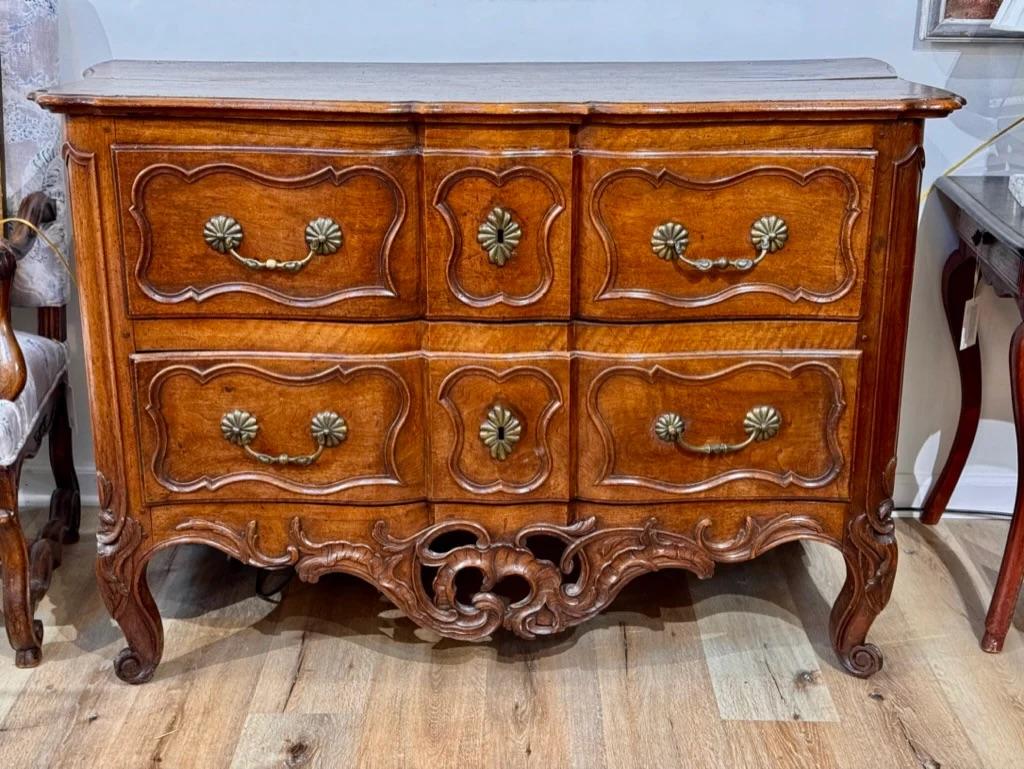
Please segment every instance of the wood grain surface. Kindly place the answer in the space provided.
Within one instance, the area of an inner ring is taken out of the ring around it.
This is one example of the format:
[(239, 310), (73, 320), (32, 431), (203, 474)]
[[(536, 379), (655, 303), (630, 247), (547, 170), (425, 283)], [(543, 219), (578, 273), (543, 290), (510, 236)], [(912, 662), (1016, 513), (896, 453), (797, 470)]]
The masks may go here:
[(91, 67), (84, 79), (35, 94), (36, 101), (50, 109), (84, 113), (99, 108), (138, 113), (234, 109), (275, 110), (285, 113), (446, 114), (492, 114), (505, 115), (582, 114), (639, 115), (669, 111), (679, 114), (743, 115), (767, 111), (835, 113), (870, 112), (911, 115), (942, 114), (958, 107), (963, 101), (947, 91), (900, 80), (888, 66), (875, 59), (758, 62), (416, 64), (330, 63), (238, 63), (110, 61)]

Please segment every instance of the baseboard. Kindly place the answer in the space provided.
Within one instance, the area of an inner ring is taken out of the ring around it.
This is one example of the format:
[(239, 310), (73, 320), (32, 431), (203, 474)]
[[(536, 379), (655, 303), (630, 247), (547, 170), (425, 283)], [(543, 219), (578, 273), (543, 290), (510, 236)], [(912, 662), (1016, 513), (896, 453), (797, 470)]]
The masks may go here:
[[(948, 510), (953, 511), (1010, 514), (1013, 509), (1016, 494), (1017, 474), (1010, 472), (999, 473), (976, 471), (967, 468), (961, 477), (949, 503)], [(897, 508), (915, 508), (919, 509), (922, 505), (933, 480), (930, 476), (919, 477), (911, 472), (896, 474), (894, 497), (894, 503)]]
[[(19, 504), (23, 509), (49, 506), (50, 497), (54, 489), (54, 479), (47, 465), (37, 466), (27, 464), (22, 470), (19, 494)], [(99, 505), (96, 477), (96, 467), (76, 467), (80, 488), (82, 505), (94, 507)]]
[[(1016, 492), (1017, 479), (1014, 473), (971, 472), (969, 468), (963, 475), (950, 502), (949, 510), (1007, 514), (1012, 511)], [(47, 506), (53, 487), (53, 480), (47, 467), (25, 466), (22, 473), (20, 504), (24, 507)], [(896, 474), (894, 500), (895, 506), (900, 509), (911, 509), (920, 508), (931, 482), (931, 477), (920, 478), (909, 472)], [(95, 467), (77, 468), (83, 504), (90, 506), (98, 505)]]

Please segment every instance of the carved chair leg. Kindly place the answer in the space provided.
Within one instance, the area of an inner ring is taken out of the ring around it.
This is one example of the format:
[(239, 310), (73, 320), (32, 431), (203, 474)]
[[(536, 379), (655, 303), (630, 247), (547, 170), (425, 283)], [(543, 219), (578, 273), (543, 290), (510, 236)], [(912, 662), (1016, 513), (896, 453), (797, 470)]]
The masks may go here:
[(833, 607), (830, 622), (830, 634), (834, 648), (844, 668), (857, 677), (868, 677), (881, 669), (883, 662), (881, 653), (877, 646), (866, 642), (866, 637), (872, 623), (888, 602), (894, 579), (897, 560), (897, 549), (891, 517), (891, 502), (886, 502), (879, 514), (861, 514), (849, 523), (843, 551), (847, 566), (846, 581)]
[(122, 629), (128, 644), (115, 658), (114, 667), (117, 676), (127, 683), (140, 684), (151, 679), (162, 655), (163, 647), (163, 631), (161, 618), (147, 582), (146, 564), (153, 551), (144, 548), (144, 534), (140, 524), (126, 517), (121, 528), (107, 541), (101, 533), (99, 544), (96, 571), (101, 594), (110, 614)]
[(973, 296), (976, 261), (967, 249), (960, 248), (952, 253), (945, 264), (942, 279), (942, 296), (950, 333), (956, 351), (961, 389), (961, 409), (957, 428), (947, 460), (929, 492), (922, 509), (921, 521), (926, 524), (936, 524), (945, 510), (964, 468), (978, 428), (981, 406), (981, 370), (980, 345), (976, 344), (962, 351), (959, 347), (965, 304)]
[[(0, 510), (0, 558), (3, 568), (3, 601), (4, 617), (8, 638), (16, 653), (15, 663), (19, 667), (34, 667), (40, 663), (43, 623), (33, 620), (33, 605), (29, 581), (29, 553), (16, 509)], [(4, 481), (15, 483), (7, 473)]]
[(68, 406), (68, 389), (65, 381), (57, 397), (53, 421), (49, 435), (49, 458), (57, 489), (51, 499), (51, 522), (56, 513), (64, 525), (62, 540), (64, 544), (70, 544), (78, 541), (81, 511), (78, 481), (74, 466), (72, 440)]
[(981, 644), (984, 651), (994, 653), (1001, 651), (1007, 633), (1012, 620), (1024, 576), (1024, 322), (1014, 332), (1010, 347), (1011, 390), (1017, 441), (1018, 483), (1014, 512), (1000, 569), (985, 625), (985, 633)]

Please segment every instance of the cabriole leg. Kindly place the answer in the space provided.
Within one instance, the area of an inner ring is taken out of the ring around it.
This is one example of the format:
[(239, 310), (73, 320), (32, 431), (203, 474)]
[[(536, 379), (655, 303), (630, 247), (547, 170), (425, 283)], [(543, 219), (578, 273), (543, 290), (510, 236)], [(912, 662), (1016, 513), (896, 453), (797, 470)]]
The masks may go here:
[(966, 303), (973, 297), (976, 260), (967, 249), (960, 247), (950, 255), (944, 267), (942, 279), (942, 297), (950, 333), (956, 352), (961, 390), (961, 408), (957, 427), (946, 462), (934, 483), (922, 507), (921, 521), (926, 524), (936, 524), (945, 510), (964, 468), (978, 428), (981, 408), (981, 368), (980, 345), (976, 343), (964, 350), (959, 350), (960, 338)]
[(986, 619), (982, 647), (985, 652), (995, 653), (1001, 651), (1012, 620), (1024, 577), (1024, 324), (1020, 324), (1014, 334), (1010, 346), (1011, 389), (1017, 442), (1018, 484), (1013, 516), (1008, 535), (1001, 566)]
[(145, 547), (144, 535), (140, 524), (131, 518), (125, 518), (120, 523), (120, 528), (113, 532), (114, 536), (105, 538), (101, 533), (96, 571), (101, 594), (108, 610), (125, 635), (128, 645), (117, 656), (113, 665), (117, 676), (128, 683), (139, 684), (151, 679), (162, 655), (163, 647), (163, 635), (162, 622), (146, 578), (146, 564), (153, 551)]
[(843, 552), (847, 567), (846, 581), (833, 607), (830, 622), (830, 634), (834, 648), (844, 668), (857, 677), (868, 677), (881, 669), (883, 662), (881, 653), (877, 646), (866, 641), (867, 634), (874, 620), (887, 604), (894, 580), (897, 561), (897, 550), (891, 513), (891, 502), (887, 501), (878, 515), (863, 513), (849, 522), (843, 548)]
[(36, 666), (41, 661), (42, 623), (33, 620), (33, 605), (30, 592), (29, 571), (29, 554), (16, 509), (2, 509), (0, 513), (0, 559), (3, 569), (3, 607), (7, 636), (16, 653), (16, 665), (23, 668)]
[(80, 502), (79, 487), (73, 461), (72, 438), (68, 407), (68, 389), (65, 381), (57, 396), (53, 421), (49, 435), (49, 458), (57, 489), (52, 496), (51, 505), (51, 521), (56, 514), (63, 525), (62, 544), (76, 543), (79, 538), (80, 514)]

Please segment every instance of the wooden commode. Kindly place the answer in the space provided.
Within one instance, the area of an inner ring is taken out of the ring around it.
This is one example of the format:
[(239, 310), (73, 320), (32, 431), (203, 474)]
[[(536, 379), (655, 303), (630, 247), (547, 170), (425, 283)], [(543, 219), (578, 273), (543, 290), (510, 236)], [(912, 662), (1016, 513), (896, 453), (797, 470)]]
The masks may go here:
[(835, 545), (845, 554), (849, 575), (831, 615), (831, 637), (844, 668), (862, 677), (879, 670), (882, 655), (864, 637), (892, 590), (897, 553), (890, 514), (899, 401), (921, 172), (923, 117), (946, 115), (962, 103), (950, 93), (901, 81), (879, 61), (854, 60), (725, 64), (520, 64), (468, 65), (104, 63), (78, 82), (35, 95), (41, 106), (67, 114), (67, 147), (102, 513), (97, 571), (106, 605), (129, 639), (115, 666), (121, 679), (148, 681), (162, 655), (161, 621), (145, 579), (145, 564), (156, 551), (177, 543), (207, 543), (260, 568), (294, 567), (304, 580), (342, 571), (370, 581), (414, 622), (456, 639), (481, 640), (504, 628), (528, 639), (559, 632), (602, 611), (628, 581), (651, 570), (678, 567), (708, 578), (716, 563), (748, 560), (783, 542), (806, 539)]

